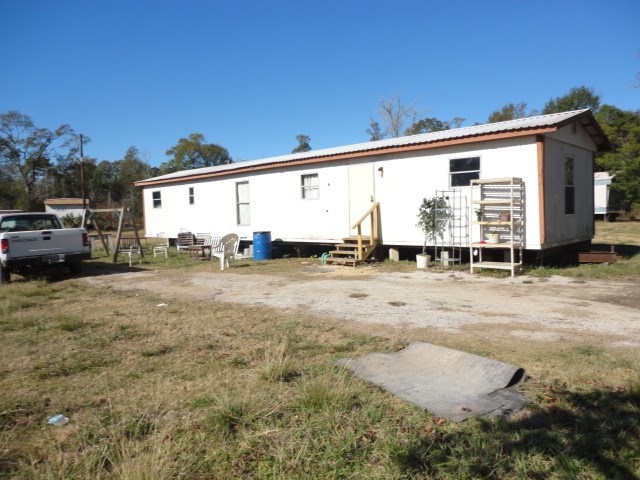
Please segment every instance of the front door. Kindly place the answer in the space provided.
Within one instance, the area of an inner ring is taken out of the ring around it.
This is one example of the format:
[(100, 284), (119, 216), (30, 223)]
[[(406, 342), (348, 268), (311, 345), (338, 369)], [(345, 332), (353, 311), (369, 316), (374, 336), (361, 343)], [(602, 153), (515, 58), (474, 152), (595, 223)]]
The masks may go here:
[[(375, 190), (374, 163), (361, 163), (349, 165), (349, 228), (365, 214), (375, 200)], [(362, 235), (369, 235), (370, 231), (370, 221), (365, 221), (362, 226)], [(349, 230), (351, 235), (355, 235), (356, 231)]]

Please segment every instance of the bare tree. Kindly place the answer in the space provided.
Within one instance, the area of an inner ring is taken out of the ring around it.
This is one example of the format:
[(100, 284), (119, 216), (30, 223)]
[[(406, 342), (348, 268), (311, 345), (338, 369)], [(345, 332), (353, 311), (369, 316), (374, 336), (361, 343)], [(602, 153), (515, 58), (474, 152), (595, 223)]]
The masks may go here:
[(384, 132), (395, 138), (405, 134), (405, 129), (404, 127), (406, 123), (413, 124), (418, 114), (417, 110), (413, 104), (409, 105), (403, 103), (399, 95), (396, 95), (396, 97), (387, 99), (381, 98), (378, 105), (378, 112), (381, 122), (384, 127)]

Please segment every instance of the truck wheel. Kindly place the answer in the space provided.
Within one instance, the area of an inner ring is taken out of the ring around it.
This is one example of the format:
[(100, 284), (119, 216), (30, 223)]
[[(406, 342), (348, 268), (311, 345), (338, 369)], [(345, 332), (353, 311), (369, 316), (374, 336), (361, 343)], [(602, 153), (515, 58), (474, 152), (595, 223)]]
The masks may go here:
[(2, 267), (4, 266), (0, 265), (0, 284), (6, 284), (10, 283), (10, 270), (6, 267)]
[(70, 274), (75, 275), (77, 275), (81, 273), (82, 269), (82, 261), (76, 261), (68, 264)]

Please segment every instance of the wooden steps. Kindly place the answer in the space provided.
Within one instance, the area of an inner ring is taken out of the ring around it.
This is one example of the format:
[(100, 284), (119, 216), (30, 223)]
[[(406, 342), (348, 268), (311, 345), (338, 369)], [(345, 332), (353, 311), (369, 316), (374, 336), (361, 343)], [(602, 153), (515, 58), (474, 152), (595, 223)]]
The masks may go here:
[(336, 244), (335, 246), (335, 250), (330, 251), (330, 256), (326, 260), (326, 264), (331, 265), (341, 265), (354, 267), (365, 261), (373, 252), (378, 244), (371, 244), (368, 238), (362, 238), (362, 258), (358, 258), (358, 237), (348, 237), (342, 239), (344, 243)]
[[(365, 214), (356, 222), (352, 225), (351, 229), (357, 231), (357, 235), (343, 238), (343, 243), (335, 244), (335, 249), (329, 252), (330, 256), (324, 260), (327, 265), (342, 265), (355, 267), (366, 260), (375, 250), (379, 242), (380, 234), (380, 204), (377, 202), (373, 202)], [(366, 220), (369, 224), (368, 228), (371, 233), (367, 235), (363, 235), (363, 229), (362, 225)]]

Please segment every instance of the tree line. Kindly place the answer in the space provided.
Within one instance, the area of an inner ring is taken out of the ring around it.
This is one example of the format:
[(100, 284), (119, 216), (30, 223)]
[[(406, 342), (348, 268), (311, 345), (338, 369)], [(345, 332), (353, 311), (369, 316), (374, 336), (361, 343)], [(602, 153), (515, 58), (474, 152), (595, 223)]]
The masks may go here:
[[(83, 177), (85, 198), (91, 199), (92, 208), (112, 208), (126, 206), (141, 218), (142, 210), (140, 191), (133, 185), (136, 181), (177, 171), (233, 163), (232, 158), (225, 147), (207, 142), (203, 134), (195, 133), (179, 139), (176, 145), (166, 151), (168, 160), (157, 167), (152, 167), (143, 159), (137, 147), (131, 146), (118, 160), (101, 160), (91, 157), (80, 157), (82, 143), (90, 143), (90, 137), (76, 133), (69, 125), (62, 125), (53, 130), (36, 126), (29, 116), (16, 111), (0, 114), (0, 209), (43, 210), (44, 200), (50, 198), (81, 198)], [(595, 169), (615, 174), (614, 187), (621, 199), (621, 208), (627, 211), (640, 210), (640, 111), (626, 111), (610, 105), (601, 105), (599, 96), (590, 88), (582, 86), (571, 89), (566, 95), (550, 99), (539, 112), (529, 108), (525, 102), (510, 103), (492, 112), (487, 119), (488, 123), (585, 108), (591, 109), (612, 144), (612, 150), (598, 155)], [(366, 131), (371, 141), (387, 138), (445, 130), (460, 127), (466, 119), (459, 117), (449, 120), (421, 116), (414, 105), (406, 104), (398, 97), (379, 101), (377, 119), (372, 118)], [(309, 135), (296, 135), (298, 146), (293, 149), (292, 154), (311, 150)]]
[[(485, 123), (493, 123), (538, 115), (543, 115), (588, 108), (593, 114), (611, 143), (611, 150), (597, 154), (595, 165), (595, 171), (606, 171), (615, 176), (611, 187), (617, 194), (620, 209), (640, 216), (640, 110), (632, 111), (623, 110), (611, 105), (601, 105), (600, 96), (591, 88), (585, 86), (573, 87), (564, 95), (549, 99), (540, 111), (528, 108), (527, 102), (510, 103), (492, 112)], [(370, 119), (369, 128), (365, 130), (371, 141), (381, 140), (385, 138), (419, 134), (451, 129), (461, 126), (465, 119), (458, 117), (451, 120), (443, 120), (433, 117), (422, 117), (414, 104), (405, 104), (397, 95), (393, 98), (381, 99), (378, 105), (378, 117)]]
[(215, 144), (208, 144), (202, 134), (195, 133), (181, 139), (165, 153), (171, 158), (157, 167), (153, 167), (143, 159), (137, 147), (129, 147), (122, 158), (113, 161), (81, 156), (82, 145), (92, 141), (88, 136), (78, 134), (68, 125), (62, 125), (54, 130), (37, 127), (29, 116), (16, 111), (0, 114), (0, 210), (15, 209), (29, 211), (39, 211), (44, 209), (44, 200), (51, 198), (81, 198), (84, 189), (85, 198), (90, 199), (92, 208), (113, 208), (126, 206), (140, 219), (142, 215), (141, 195), (138, 188), (133, 185), (136, 181), (181, 170), (231, 163), (232, 159), (225, 148)]

